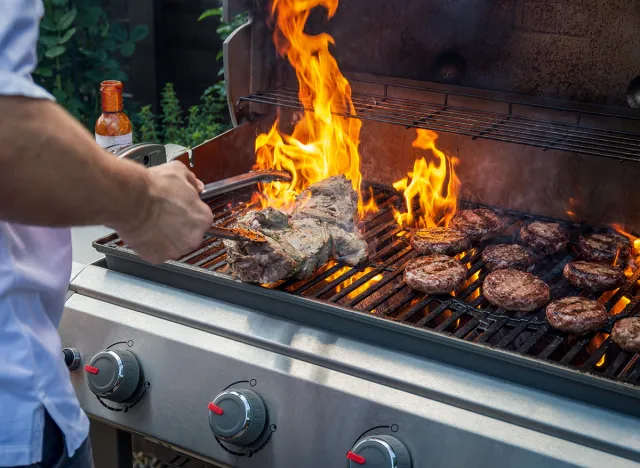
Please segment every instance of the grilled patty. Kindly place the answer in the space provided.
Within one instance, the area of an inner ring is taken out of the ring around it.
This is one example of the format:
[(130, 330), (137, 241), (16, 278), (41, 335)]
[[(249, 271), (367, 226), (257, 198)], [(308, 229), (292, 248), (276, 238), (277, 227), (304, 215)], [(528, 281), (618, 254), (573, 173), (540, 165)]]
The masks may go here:
[(520, 232), (523, 243), (528, 246), (545, 254), (552, 254), (557, 252), (565, 247), (569, 239), (567, 231), (558, 223), (533, 222), (521, 228)]
[(549, 323), (555, 328), (567, 332), (580, 335), (599, 329), (607, 322), (607, 312), (604, 306), (597, 301), (581, 297), (566, 297), (555, 301), (548, 305), (546, 311), (546, 316)]
[(607, 291), (615, 289), (625, 284), (626, 278), (621, 268), (611, 265), (593, 262), (576, 261), (567, 264), (564, 268), (563, 273), (566, 279), (571, 283), (577, 287), (594, 291)]
[(518, 245), (499, 244), (489, 246), (483, 251), (482, 256), (484, 264), (489, 271), (493, 271), (503, 269), (512, 269), (524, 271), (530, 271), (534, 265), (534, 258), (526, 249)]
[(531, 311), (540, 308), (548, 302), (550, 297), (550, 291), (548, 286), (542, 281), (532, 274), (513, 269), (505, 269), (495, 271), (487, 275), (483, 284), (483, 293), (486, 299), (494, 305), (512, 311)]
[(445, 255), (438, 254), (429, 256), (416, 258), (409, 261), (405, 267), (404, 278), (407, 285), (411, 288), (429, 294), (438, 294), (449, 293), (459, 288), (464, 282), (467, 276), (467, 270), (461, 263), (454, 259)]
[(490, 210), (482, 208), (480, 209), (475, 209), (458, 211), (453, 217), (450, 224), (450, 228), (463, 232), (473, 241), (478, 241), (485, 240), (496, 235), (501, 232), (504, 226), (502, 220), (497, 214)]
[(624, 350), (635, 353), (640, 353), (640, 317), (628, 317), (630, 318), (619, 319), (614, 325), (611, 334), (611, 340)]
[(626, 264), (631, 255), (631, 242), (625, 237), (619, 234), (607, 233), (601, 234), (593, 234), (589, 236), (581, 238), (579, 244), (582, 255), (587, 260), (604, 263), (613, 263), (616, 259), (618, 264)]
[(442, 227), (433, 227), (435, 228), (420, 229), (415, 232), (411, 239), (411, 244), (416, 251), (421, 254), (436, 254), (455, 255), (468, 249), (471, 247), (471, 242), (468, 236), (459, 231)]

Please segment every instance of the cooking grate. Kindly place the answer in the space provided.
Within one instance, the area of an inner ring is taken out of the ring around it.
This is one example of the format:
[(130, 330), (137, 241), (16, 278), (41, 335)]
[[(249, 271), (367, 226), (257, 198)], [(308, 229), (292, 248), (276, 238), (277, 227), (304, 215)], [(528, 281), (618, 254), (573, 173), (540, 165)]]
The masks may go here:
[[(549, 149), (560, 150), (631, 161), (640, 161), (640, 134), (594, 127), (583, 124), (583, 117), (609, 117), (613, 115), (579, 111), (556, 107), (526, 104), (433, 89), (426, 90), (432, 93), (440, 93), (444, 103), (433, 103), (388, 96), (386, 84), (384, 95), (354, 93), (352, 97), (355, 114), (341, 104), (336, 104), (334, 114), (399, 125), (409, 128), (420, 128), (443, 132), (460, 134), (472, 137), (526, 145)], [(312, 111), (308, 105), (303, 105), (299, 100), (296, 89), (280, 88), (256, 93), (239, 99), (239, 101), (253, 102), (308, 111)], [(575, 123), (570, 123), (538, 119), (517, 114), (514, 106), (544, 110), (569, 112), (574, 115)], [(449, 104), (449, 96), (466, 97), (492, 104), (501, 103), (508, 111), (504, 113), (494, 112)], [(638, 122), (638, 117), (615, 117)], [(426, 91), (420, 88), (414, 88), (421, 91)]]
[[(488, 243), (514, 242), (521, 224), (536, 219), (548, 219), (516, 212), (498, 210), (509, 223), (504, 237), (496, 238), (459, 255), (459, 260), (468, 267), (468, 281), (451, 296), (431, 296), (411, 290), (403, 282), (403, 271), (406, 263), (417, 255), (408, 242), (411, 232), (397, 225), (392, 216), (392, 208), (399, 200), (397, 194), (376, 188), (376, 200), (381, 210), (363, 221), (363, 235), (369, 246), (370, 262), (363, 267), (353, 268), (331, 262), (303, 281), (285, 281), (269, 287), (297, 296), (337, 305), (358, 312), (413, 326), (417, 329), (428, 329), (462, 340), (509, 351), (621, 382), (640, 386), (640, 355), (625, 352), (612, 343), (608, 335), (615, 320), (640, 312), (640, 269), (634, 266), (627, 269), (628, 282), (617, 291), (603, 294), (599, 298), (611, 315), (609, 322), (602, 330), (582, 337), (573, 336), (551, 328), (545, 319), (544, 310), (527, 313), (509, 313), (488, 303), (482, 295), (481, 285), (487, 273), (483, 267), (481, 252)], [(578, 290), (564, 279), (562, 272), (564, 265), (576, 257), (576, 253), (571, 248), (557, 255), (537, 260), (534, 273), (550, 286), (552, 299), (575, 294), (596, 298), (587, 292)], [(208, 237), (199, 249), (172, 264), (180, 270), (187, 269), (229, 275), (224, 246), (220, 240)], [(210, 202), (216, 224), (224, 226), (252, 208), (247, 192), (218, 197)], [(116, 251), (133, 253), (113, 234), (96, 242), (97, 248), (109, 255)], [(580, 235), (594, 231), (590, 226), (564, 222), (575, 242)]]

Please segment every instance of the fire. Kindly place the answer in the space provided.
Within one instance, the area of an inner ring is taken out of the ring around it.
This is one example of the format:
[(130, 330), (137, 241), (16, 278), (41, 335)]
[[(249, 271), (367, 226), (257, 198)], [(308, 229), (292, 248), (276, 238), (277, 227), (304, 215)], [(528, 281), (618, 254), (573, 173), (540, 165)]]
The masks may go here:
[(628, 238), (631, 242), (633, 247), (633, 252), (635, 256), (640, 256), (640, 238), (637, 237), (627, 232), (618, 224), (613, 224), (612, 226), (619, 234), (623, 235)]
[[(457, 163), (457, 159), (448, 156), (436, 147), (436, 141), (438, 137), (437, 133), (429, 130), (417, 129), (417, 139), (412, 143), (413, 147), (431, 151), (437, 160), (429, 162), (423, 157), (415, 161), (413, 171), (408, 173), (408, 177), (401, 179), (393, 184), (395, 189), (403, 192), (406, 204), (406, 213), (394, 212), (396, 220), (401, 226), (434, 227), (440, 225), (447, 226), (457, 209), (457, 198), (460, 186), (459, 180), (455, 173), (454, 167)], [(421, 214), (417, 217), (414, 210), (414, 200), (418, 198)]]
[[(365, 275), (373, 271), (373, 267), (367, 267), (362, 271), (355, 274), (335, 287), (335, 292), (337, 293), (350, 286), (356, 281)], [(382, 280), (383, 276), (382, 274), (378, 274), (354, 290), (347, 294), (347, 298), (354, 298), (370, 287), (373, 284)], [(351, 270), (351, 267), (343, 267), (325, 279), (324, 282), (328, 284), (341, 276)]]
[(304, 29), (312, 9), (320, 5), (327, 9), (329, 18), (333, 18), (338, 6), (338, 0), (272, 0), (271, 15), (275, 25), (273, 37), (278, 53), (289, 61), (295, 70), (299, 85), (299, 99), (306, 110), (296, 124), (291, 136), (279, 131), (279, 117), (268, 133), (260, 134), (256, 140), (256, 163), (253, 169), (274, 169), (289, 171), (293, 177), (291, 184), (271, 183), (261, 187), (260, 201), (263, 207), (269, 206), (286, 210), (291, 207), (297, 194), (310, 185), (335, 175), (344, 174), (352, 183), (359, 196), (358, 211), (361, 216), (370, 211), (376, 211), (375, 202), (371, 200), (365, 208), (360, 191), (362, 179), (360, 169), (359, 138), (362, 121), (356, 118), (343, 117), (345, 113), (355, 115), (349, 82), (342, 74), (335, 59), (329, 51), (329, 46), (335, 44), (334, 39), (325, 33), (313, 36), (305, 33)]
[[(597, 333), (593, 338), (588, 344), (586, 349), (588, 354), (590, 355), (597, 351), (600, 347), (606, 340), (610, 336), (605, 333)], [(600, 368), (605, 364), (606, 360), (606, 352), (595, 365), (596, 367)]]

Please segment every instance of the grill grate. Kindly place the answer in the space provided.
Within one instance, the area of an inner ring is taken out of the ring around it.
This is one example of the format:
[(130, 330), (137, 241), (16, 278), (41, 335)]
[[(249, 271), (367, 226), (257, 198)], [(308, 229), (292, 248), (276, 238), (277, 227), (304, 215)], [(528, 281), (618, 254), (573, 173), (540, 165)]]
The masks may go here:
[[(487, 139), (557, 150), (567, 151), (636, 162), (640, 161), (640, 134), (592, 127), (581, 124), (582, 115), (611, 117), (607, 114), (570, 111), (575, 114), (576, 123), (569, 123), (531, 118), (514, 114), (513, 105), (517, 102), (508, 102), (508, 113), (492, 112), (447, 104), (449, 95), (466, 96), (437, 90), (428, 91), (444, 94), (444, 104), (439, 104), (386, 96), (361, 93), (354, 93), (352, 97), (355, 114), (341, 104), (335, 106), (334, 114), (404, 126), (408, 128), (420, 128), (469, 136), (473, 139)], [(246, 101), (302, 110), (311, 111), (308, 105), (303, 105), (298, 98), (297, 89), (281, 88), (262, 92), (239, 98), (240, 102)], [(532, 106), (537, 108), (566, 111), (565, 109), (544, 106)], [(493, 100), (474, 96), (473, 99)], [(639, 120), (628, 116), (628, 120)]]
[[(628, 282), (618, 290), (598, 296), (577, 289), (564, 279), (561, 269), (577, 255), (571, 248), (555, 256), (537, 258), (534, 273), (550, 286), (552, 299), (570, 295), (580, 295), (600, 300), (610, 313), (610, 320), (602, 330), (579, 338), (554, 329), (546, 321), (544, 311), (509, 313), (488, 303), (482, 295), (481, 286), (487, 272), (483, 267), (481, 253), (486, 244), (517, 241), (519, 226), (533, 220), (552, 220), (521, 213), (497, 210), (507, 221), (508, 227), (503, 237), (493, 239), (456, 256), (469, 270), (468, 282), (451, 296), (429, 296), (412, 290), (403, 283), (403, 271), (406, 263), (417, 255), (408, 242), (412, 231), (399, 227), (392, 217), (392, 208), (399, 200), (397, 196), (384, 190), (376, 190), (376, 199), (381, 211), (364, 220), (363, 234), (369, 245), (370, 261), (368, 265), (354, 268), (330, 262), (307, 279), (300, 281), (289, 280), (270, 287), (295, 295), (336, 304), (361, 313), (372, 314), (382, 318), (436, 331), (452, 337), (514, 352), (611, 379), (640, 386), (640, 356), (625, 352), (612, 343), (608, 335), (615, 320), (640, 313), (640, 269), (634, 266), (627, 269)], [(177, 264), (229, 275), (224, 246), (220, 240), (209, 237), (200, 248), (179, 260)], [(219, 226), (227, 226), (238, 216), (254, 208), (247, 193), (236, 194), (215, 199), (209, 203)], [(594, 231), (590, 226), (565, 222), (574, 243), (579, 236)], [(131, 252), (115, 234), (103, 240), (105, 247)], [(467, 208), (480, 205), (465, 203)]]

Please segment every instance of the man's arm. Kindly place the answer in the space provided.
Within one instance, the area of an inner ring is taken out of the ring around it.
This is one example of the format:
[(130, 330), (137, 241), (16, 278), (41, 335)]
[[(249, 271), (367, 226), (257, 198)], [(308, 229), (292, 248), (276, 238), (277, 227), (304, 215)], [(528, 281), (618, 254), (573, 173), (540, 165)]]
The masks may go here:
[(198, 198), (203, 184), (179, 161), (148, 169), (131, 161), (117, 158), (97, 145), (86, 130), (62, 108), (52, 101), (22, 97), (0, 96), (0, 143), (0, 219), (22, 223), (49, 226), (64, 226), (102, 224), (117, 230), (123, 240), (143, 258), (154, 263), (176, 258), (199, 245), (207, 228), (212, 224), (211, 210)]
[(147, 172), (143, 166), (127, 160), (120, 160), (97, 145), (86, 130), (62, 108), (52, 101), (16, 96), (0, 96), (0, 219), (29, 224), (52, 226), (91, 225), (102, 224), (113, 227), (132, 222), (150, 208), (150, 204)]

